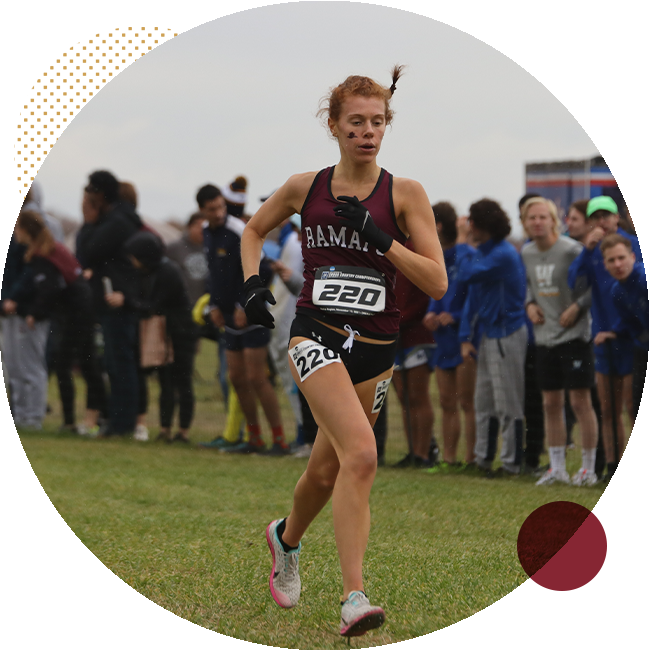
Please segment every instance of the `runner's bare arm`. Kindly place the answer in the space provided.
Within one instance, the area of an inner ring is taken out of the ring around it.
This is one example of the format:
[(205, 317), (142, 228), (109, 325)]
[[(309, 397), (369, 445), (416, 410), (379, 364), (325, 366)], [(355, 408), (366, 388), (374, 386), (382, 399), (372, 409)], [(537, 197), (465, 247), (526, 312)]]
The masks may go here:
[(393, 187), (393, 195), (398, 225), (409, 236), (414, 245), (414, 252), (395, 241), (385, 255), (406, 277), (428, 295), (438, 300), (444, 296), (448, 284), (442, 249), (438, 237), (434, 215), (424, 188), (417, 181), (401, 178), (394, 178)]
[(286, 183), (282, 186), (267, 199), (247, 224), (242, 235), (241, 246), (242, 263), (245, 281), (251, 276), (259, 274), (259, 264), (263, 243), (268, 234), (281, 223), (296, 213), (300, 213), (317, 172), (308, 172), (291, 176)]

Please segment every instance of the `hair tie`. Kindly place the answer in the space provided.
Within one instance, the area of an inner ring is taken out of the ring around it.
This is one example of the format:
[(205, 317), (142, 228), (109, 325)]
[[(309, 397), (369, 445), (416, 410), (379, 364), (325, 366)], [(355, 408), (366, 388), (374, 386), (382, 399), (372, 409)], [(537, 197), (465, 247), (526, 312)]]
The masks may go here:
[(396, 89), (396, 84), (397, 83), (393, 82), (389, 89), (391, 96), (393, 95)]

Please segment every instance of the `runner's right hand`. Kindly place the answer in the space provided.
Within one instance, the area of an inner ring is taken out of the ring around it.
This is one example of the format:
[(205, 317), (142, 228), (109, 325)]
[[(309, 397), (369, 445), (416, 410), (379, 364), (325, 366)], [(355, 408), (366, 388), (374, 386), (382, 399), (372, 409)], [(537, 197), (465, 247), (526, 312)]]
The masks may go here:
[(259, 324), (271, 329), (275, 328), (273, 315), (269, 311), (267, 307), (267, 303), (276, 304), (275, 298), (269, 289), (263, 286), (259, 275), (253, 275), (244, 284), (244, 289), (246, 293), (246, 302), (244, 308), (245, 313), (249, 324)]

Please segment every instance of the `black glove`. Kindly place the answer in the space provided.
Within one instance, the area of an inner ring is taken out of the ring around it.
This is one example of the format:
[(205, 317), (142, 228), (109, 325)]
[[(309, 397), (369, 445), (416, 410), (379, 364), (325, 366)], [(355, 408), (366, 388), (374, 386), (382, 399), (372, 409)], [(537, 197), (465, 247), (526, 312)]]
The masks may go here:
[(393, 242), (393, 238), (389, 235), (381, 230), (374, 222), (370, 214), (357, 197), (339, 196), (337, 200), (347, 202), (334, 208), (334, 212), (339, 218), (348, 220), (352, 228), (363, 235), (364, 239), (382, 253), (386, 253), (390, 248)]
[(275, 328), (274, 322), (274, 318), (267, 308), (266, 303), (276, 304), (276, 300), (270, 290), (263, 285), (259, 275), (252, 275), (244, 284), (244, 290), (246, 294), (246, 302), (244, 308), (246, 315), (249, 324), (259, 324), (271, 329)]

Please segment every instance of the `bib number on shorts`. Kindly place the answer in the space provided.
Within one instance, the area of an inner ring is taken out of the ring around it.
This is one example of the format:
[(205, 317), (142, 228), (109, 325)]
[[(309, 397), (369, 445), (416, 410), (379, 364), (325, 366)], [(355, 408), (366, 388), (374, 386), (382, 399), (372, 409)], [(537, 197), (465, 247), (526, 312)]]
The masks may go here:
[(319, 343), (310, 340), (306, 340), (299, 343), (289, 351), (290, 356), (294, 364), (302, 382), (317, 370), (332, 363), (341, 363), (340, 355)]
[(392, 379), (390, 378), (379, 381), (376, 386), (375, 396), (373, 403), (372, 413), (378, 413), (381, 409), (384, 403), (387, 396), (388, 388)]
[(313, 303), (324, 311), (340, 314), (360, 316), (367, 316), (381, 312), (385, 309), (386, 299), (385, 281), (382, 275), (373, 269), (348, 266), (324, 266), (318, 268), (315, 273), (312, 297)]

